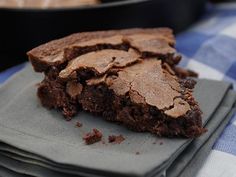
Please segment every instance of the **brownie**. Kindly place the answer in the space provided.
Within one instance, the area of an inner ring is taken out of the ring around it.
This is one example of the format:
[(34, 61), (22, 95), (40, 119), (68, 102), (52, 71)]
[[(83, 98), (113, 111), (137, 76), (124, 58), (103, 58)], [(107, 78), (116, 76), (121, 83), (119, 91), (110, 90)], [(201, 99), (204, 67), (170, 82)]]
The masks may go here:
[(142, 132), (150, 132), (160, 136), (164, 136), (173, 137), (178, 136), (191, 138), (200, 136), (205, 130), (202, 126), (202, 122), (201, 111), (192, 94), (196, 81), (184, 77), (193, 75), (195, 73), (176, 67), (181, 58), (177, 53), (174, 47), (175, 41), (171, 30), (167, 28), (156, 28), (152, 29), (133, 29), (80, 33), (76, 34), (44, 44), (28, 52), (29, 58), (35, 70), (39, 72), (44, 72), (45, 78), (39, 85), (38, 94), (43, 106), (60, 110), (66, 118), (72, 118), (80, 109), (103, 117), (104, 119), (122, 124), (132, 130)]

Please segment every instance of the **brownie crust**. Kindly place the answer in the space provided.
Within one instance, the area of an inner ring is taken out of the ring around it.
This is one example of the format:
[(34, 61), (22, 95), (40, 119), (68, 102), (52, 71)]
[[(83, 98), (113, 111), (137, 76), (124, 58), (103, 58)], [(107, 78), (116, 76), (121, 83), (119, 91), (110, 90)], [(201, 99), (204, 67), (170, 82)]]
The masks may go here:
[[(135, 29), (115, 30), (91, 32), (76, 33), (66, 37), (56, 40), (50, 42), (39, 46), (33, 49), (27, 53), (32, 64), (36, 72), (42, 72), (46, 71), (49, 67), (53, 66), (57, 66), (61, 65), (71, 59), (84, 53), (88, 53), (90, 51), (106, 49), (112, 48), (117, 49), (122, 49), (127, 50), (125, 39), (119, 39), (119, 37), (124, 38), (127, 36), (135, 34), (151, 34), (155, 36), (157, 40), (159, 39), (168, 43), (172, 52), (173, 48), (171, 47), (175, 45), (175, 41), (174, 36), (171, 29), (167, 28), (138, 29), (133, 28)], [(103, 39), (106, 38), (106, 40)]]
[(190, 79), (182, 79), (195, 73), (176, 67), (181, 58), (177, 53), (174, 47), (175, 41), (171, 30), (166, 28), (157, 28), (155, 29), (136, 29), (105, 31), (97, 32), (78, 33), (40, 46), (28, 52), (29, 58), (35, 70), (39, 72), (44, 72), (45, 78), (38, 87), (38, 94), (43, 106), (60, 110), (65, 117), (69, 119), (75, 115), (80, 110), (84, 110), (96, 115), (100, 115), (105, 119), (109, 121), (118, 122), (133, 130), (141, 132), (147, 131), (155, 134), (159, 136), (166, 136), (170, 137), (179, 136), (191, 138), (200, 136), (205, 130), (202, 126), (202, 122), (201, 111), (192, 94), (194, 86), (196, 82)]

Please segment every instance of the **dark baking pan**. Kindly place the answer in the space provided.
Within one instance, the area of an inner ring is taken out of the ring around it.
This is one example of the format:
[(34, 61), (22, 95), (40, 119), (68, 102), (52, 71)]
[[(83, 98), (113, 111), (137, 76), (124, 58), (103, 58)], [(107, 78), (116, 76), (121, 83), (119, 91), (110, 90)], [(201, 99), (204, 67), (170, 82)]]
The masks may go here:
[(25, 52), (38, 45), (53, 39), (61, 37), (73, 33), (83, 31), (88, 31), (110, 29), (114, 29), (134, 27), (148, 27), (167, 26), (173, 28), (176, 33), (186, 28), (199, 18), (204, 10), (206, 0), (132, 0), (112, 1), (104, 0), (104, 3), (97, 5), (71, 8), (49, 9), (26, 9), (0, 8), (0, 45), (1, 69), (14, 65), (23, 61), (26, 60)]

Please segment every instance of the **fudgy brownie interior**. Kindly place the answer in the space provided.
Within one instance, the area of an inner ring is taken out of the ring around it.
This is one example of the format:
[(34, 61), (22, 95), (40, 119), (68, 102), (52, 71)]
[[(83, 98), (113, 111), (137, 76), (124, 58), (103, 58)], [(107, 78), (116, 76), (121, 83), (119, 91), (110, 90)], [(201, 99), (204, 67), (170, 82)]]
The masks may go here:
[(202, 124), (201, 112), (197, 103), (192, 96), (192, 90), (196, 82), (189, 79), (181, 79), (194, 73), (176, 67), (181, 58), (176, 52), (174, 48), (175, 41), (171, 30), (164, 28), (158, 28), (156, 29), (134, 29), (115, 31), (110, 31), (83, 33), (77, 34), (45, 44), (28, 52), (29, 58), (36, 71), (45, 72), (45, 78), (40, 84), (38, 90), (38, 95), (44, 107), (60, 109), (66, 118), (70, 118), (76, 114), (81, 109), (103, 117), (107, 120), (121, 123), (131, 129), (137, 131), (148, 131), (161, 136), (170, 136), (197, 137), (205, 131)]

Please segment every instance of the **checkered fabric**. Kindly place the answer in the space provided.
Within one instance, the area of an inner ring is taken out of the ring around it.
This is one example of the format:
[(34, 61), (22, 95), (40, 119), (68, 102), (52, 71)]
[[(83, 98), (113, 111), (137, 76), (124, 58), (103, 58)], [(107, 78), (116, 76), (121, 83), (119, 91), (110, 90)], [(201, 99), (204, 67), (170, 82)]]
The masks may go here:
[[(203, 18), (201, 21), (188, 30), (177, 36), (177, 50), (184, 55), (181, 64), (182, 66), (193, 70), (199, 73), (199, 78), (204, 78), (229, 81), (233, 83), (235, 90), (236, 88), (236, 3), (231, 3), (227, 4), (222, 4), (209, 7), (208, 13)], [(209, 155), (202, 168), (197, 175), (197, 177), (236, 177), (235, 168), (236, 170), (236, 114), (227, 126), (224, 131), (215, 143), (210, 154)]]
[[(188, 30), (178, 35), (177, 36), (177, 50), (183, 54), (183, 59), (180, 64), (184, 67), (191, 69), (199, 73), (199, 77), (218, 80), (223, 80), (231, 82), (234, 84), (234, 88), (236, 89), (236, 3), (227, 3), (214, 6), (209, 6), (208, 11), (199, 23), (196, 24)], [(216, 142), (212, 149), (212, 150), (202, 168), (197, 175), (197, 177), (236, 177), (235, 168), (236, 170), (236, 116), (233, 116), (230, 122)], [(24, 65), (19, 65), (8, 70), (0, 74), (0, 83), (2, 83), (15, 72), (23, 68)]]

